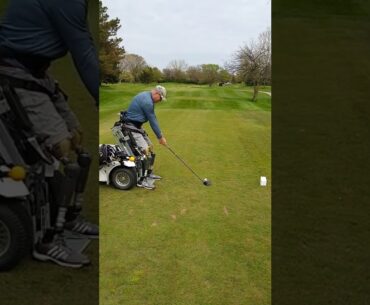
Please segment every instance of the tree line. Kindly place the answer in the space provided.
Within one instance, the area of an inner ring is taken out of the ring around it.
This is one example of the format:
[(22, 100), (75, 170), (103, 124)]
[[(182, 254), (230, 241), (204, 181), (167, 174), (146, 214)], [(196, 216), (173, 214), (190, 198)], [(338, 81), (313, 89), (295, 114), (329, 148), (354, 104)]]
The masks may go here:
[(144, 58), (137, 54), (127, 54), (121, 44), (123, 39), (117, 37), (117, 32), (121, 27), (119, 18), (110, 19), (106, 8), (99, 0), (100, 10), (100, 83), (135, 82), (149, 83), (154, 82), (173, 82), (199, 84), (207, 84), (211, 86), (215, 84), (242, 83), (254, 87), (254, 91), (253, 100), (256, 100), (258, 94), (259, 86), (271, 84), (271, 31), (268, 29), (260, 34), (256, 40), (252, 40), (245, 44), (233, 53), (229, 61), (222, 67), (216, 64), (209, 63), (195, 66), (190, 66), (183, 60), (173, 60), (162, 70), (157, 67), (153, 67), (147, 64)]
[(215, 83), (222, 83), (231, 82), (233, 75), (223, 68), (215, 64), (206, 64), (194, 66), (190, 66), (183, 60), (171, 60), (165, 69), (161, 70), (156, 67), (152, 67), (147, 64), (143, 57), (135, 54), (125, 54), (120, 63), (121, 73), (117, 75), (119, 82), (140, 82), (144, 83), (157, 82), (177, 82), (182, 83), (205, 84), (212, 85)]

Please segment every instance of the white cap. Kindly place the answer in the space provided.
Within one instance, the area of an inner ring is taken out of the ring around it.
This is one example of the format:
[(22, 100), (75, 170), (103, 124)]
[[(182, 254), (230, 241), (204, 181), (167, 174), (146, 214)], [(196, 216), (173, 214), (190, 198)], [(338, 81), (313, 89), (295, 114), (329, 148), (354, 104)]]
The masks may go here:
[(158, 85), (155, 89), (157, 90), (161, 97), (162, 101), (165, 101), (166, 99), (167, 92), (166, 91), (165, 87)]

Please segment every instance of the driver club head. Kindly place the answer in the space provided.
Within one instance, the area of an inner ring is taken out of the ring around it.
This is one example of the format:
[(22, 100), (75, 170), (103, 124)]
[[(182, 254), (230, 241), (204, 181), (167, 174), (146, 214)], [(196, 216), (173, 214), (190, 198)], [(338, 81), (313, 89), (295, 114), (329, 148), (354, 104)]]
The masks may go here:
[(207, 186), (211, 186), (211, 181), (206, 178), (204, 179), (203, 180), (203, 185)]

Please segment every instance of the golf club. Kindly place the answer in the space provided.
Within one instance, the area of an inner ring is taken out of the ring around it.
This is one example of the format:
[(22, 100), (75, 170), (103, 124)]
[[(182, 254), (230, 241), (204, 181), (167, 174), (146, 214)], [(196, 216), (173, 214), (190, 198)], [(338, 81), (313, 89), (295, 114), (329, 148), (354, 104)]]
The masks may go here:
[(199, 177), (189, 165), (187, 165), (185, 161), (174, 152), (172, 148), (167, 145), (166, 146), (172, 154), (184, 164), (205, 186), (211, 186), (211, 181), (206, 178), (203, 179)]

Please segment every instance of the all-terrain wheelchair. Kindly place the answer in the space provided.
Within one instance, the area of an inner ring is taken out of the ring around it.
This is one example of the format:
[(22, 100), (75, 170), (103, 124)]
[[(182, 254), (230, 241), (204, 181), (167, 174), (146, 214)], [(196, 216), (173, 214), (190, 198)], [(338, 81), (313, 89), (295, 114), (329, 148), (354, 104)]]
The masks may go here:
[[(119, 119), (112, 128), (112, 133), (118, 144), (99, 144), (99, 181), (107, 184), (111, 184), (115, 187), (122, 190), (128, 190), (135, 186), (140, 179), (148, 176), (149, 168), (154, 164), (154, 156), (150, 158), (143, 153), (139, 148), (132, 134), (134, 132), (145, 133), (145, 131), (128, 124), (125, 119), (125, 111), (121, 111), (119, 115)], [(154, 184), (154, 180), (150, 180), (150, 183)]]

